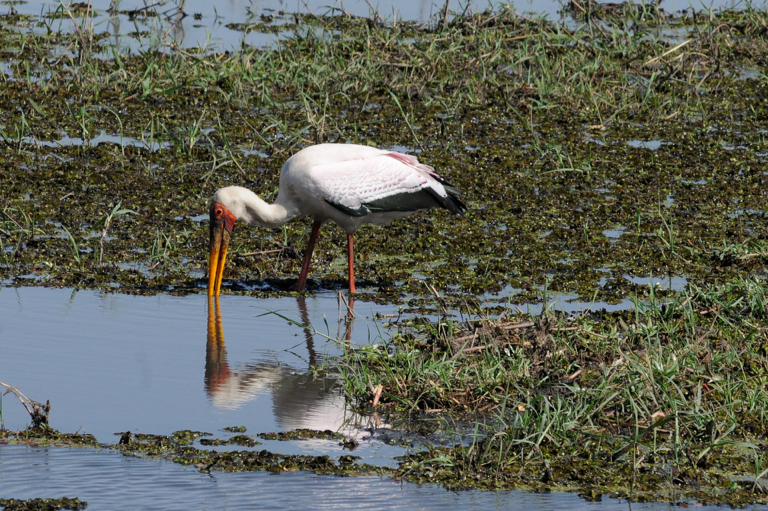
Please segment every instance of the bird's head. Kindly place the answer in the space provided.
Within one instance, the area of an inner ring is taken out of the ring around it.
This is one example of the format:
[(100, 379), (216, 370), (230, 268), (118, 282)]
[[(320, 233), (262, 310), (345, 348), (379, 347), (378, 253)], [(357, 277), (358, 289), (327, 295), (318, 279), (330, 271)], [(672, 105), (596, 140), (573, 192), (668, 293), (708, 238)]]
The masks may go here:
[(227, 253), (236, 218), (219, 199), (218, 194), (213, 197), (210, 207), (210, 243), (208, 296), (219, 296)]

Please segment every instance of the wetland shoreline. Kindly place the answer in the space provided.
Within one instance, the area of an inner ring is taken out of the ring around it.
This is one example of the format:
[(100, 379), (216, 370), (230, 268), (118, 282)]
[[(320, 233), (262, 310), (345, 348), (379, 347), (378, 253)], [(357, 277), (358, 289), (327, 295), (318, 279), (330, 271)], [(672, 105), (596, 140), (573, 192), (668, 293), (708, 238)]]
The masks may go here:
[[(668, 13), (658, 8), (625, 3), (619, 9), (573, 2), (573, 24), (526, 17), (505, 8), (419, 24), (386, 24), (376, 17), (296, 15), (242, 26), (247, 30), (289, 30), (278, 46), (225, 52), (185, 48), (138, 32), (131, 36), (142, 51), (121, 53), (106, 34), (94, 30), (90, 11), (59, 10), (75, 30), (54, 31), (50, 17), (0, 14), (0, 282), (8, 286), (40, 285), (128, 293), (201, 293), (204, 287), (208, 199), (218, 187), (238, 183), (273, 199), (282, 162), (301, 147), (318, 142), (364, 143), (412, 152), (465, 192), (469, 211), (459, 221), (440, 214), (420, 215), (385, 228), (369, 227), (357, 233), (359, 299), (400, 305), (425, 319), (390, 324), (384, 343), (348, 347), (344, 355), (319, 370), (338, 376), (350, 402), (366, 412), (386, 413), (405, 430), (420, 431), (436, 413), (474, 421), (483, 433), (454, 445), (431, 446), (402, 458), (392, 477), (448, 487), (577, 492), (589, 500), (606, 494), (630, 499), (730, 504), (766, 503), (768, 344), (765, 269), (768, 253), (765, 201), (768, 178), (768, 14), (762, 10)], [(286, 293), (299, 269), (308, 224), (295, 223), (278, 230), (240, 229), (224, 290), (259, 297)], [(309, 290), (342, 289), (345, 279), (341, 232), (328, 229), (319, 238)], [(633, 301), (628, 311), (525, 315), (515, 306), (546, 302), (549, 293), (569, 293), (585, 303)], [(685, 280), (681, 292), (656, 286), (658, 278)]]

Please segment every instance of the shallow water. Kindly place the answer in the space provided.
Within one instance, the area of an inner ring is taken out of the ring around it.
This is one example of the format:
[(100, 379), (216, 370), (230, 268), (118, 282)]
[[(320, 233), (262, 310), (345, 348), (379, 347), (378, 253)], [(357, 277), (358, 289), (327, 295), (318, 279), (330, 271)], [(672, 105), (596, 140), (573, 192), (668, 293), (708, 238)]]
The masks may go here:
[(635, 504), (609, 499), (592, 503), (570, 494), (534, 494), (516, 491), (496, 492), (450, 492), (431, 485), (420, 486), (374, 477), (347, 478), (319, 476), (303, 472), (274, 475), (263, 473), (223, 473), (203, 474), (192, 469), (152, 460), (126, 458), (118, 454), (85, 450), (28, 448), (23, 446), (0, 446), (0, 495), (16, 498), (75, 496), (88, 502), (88, 510), (123, 509), (177, 510), (182, 509), (390, 509), (415, 510), (469, 509), (538, 510), (644, 510), (673, 509), (669, 504)]
[[(345, 413), (344, 403), (331, 381), (308, 374), (310, 366), (322, 363), (323, 356), (339, 354), (339, 345), (289, 322), (309, 323), (331, 338), (346, 338), (345, 317), (339, 321), (339, 304), (335, 293), (320, 294), (309, 298), (260, 299), (238, 296), (222, 296), (219, 307), (220, 321), (209, 321), (207, 297), (202, 294), (184, 297), (161, 295), (149, 297), (30, 287), (26, 288), (0, 288), (0, 308), (5, 314), (0, 330), (3, 346), (0, 373), (4, 382), (16, 386), (31, 399), (38, 401), (52, 400), (51, 423), (64, 433), (82, 430), (95, 435), (100, 442), (114, 442), (114, 432), (127, 430), (165, 435), (182, 428), (216, 432), (224, 427), (247, 424), (250, 431), (259, 432), (305, 428), (337, 430), (354, 418)], [(392, 308), (357, 302), (357, 317), (349, 338), (352, 343), (366, 343), (377, 339), (376, 323), (369, 319), (377, 312), (392, 312)], [(28, 417), (22, 408), (7, 397), (3, 400), (5, 424), (12, 429), (23, 428)]]
[[(243, 43), (258, 46), (274, 44), (281, 36), (253, 31), (234, 30), (226, 25), (248, 23), (263, 23), (268, 19), (261, 16), (275, 16), (267, 24), (278, 26), (291, 21), (291, 17), (282, 17), (280, 13), (312, 13), (318, 15), (348, 13), (357, 16), (370, 17), (374, 11), (386, 21), (404, 20), (424, 23), (438, 16), (446, 2), (439, 0), (389, 0), (381, 1), (359, 0), (230, 0), (226, 2), (217, 2), (210, 0), (163, 0), (156, 2), (145, 0), (117, 0), (113, 2), (122, 14), (111, 15), (106, 12), (112, 0), (90, 0), (95, 13), (90, 21), (97, 33), (110, 33), (109, 43), (119, 48), (136, 50), (140, 46), (130, 34), (141, 31), (148, 35), (149, 42), (162, 44), (175, 43), (184, 48), (202, 47), (219, 51), (232, 50)], [(447, 0), (450, 10), (457, 13), (487, 10), (506, 5), (524, 15), (545, 16), (552, 20), (559, 20), (564, 18), (563, 6), (569, 2), (558, 0), (537, 1), (533, 0)], [(67, 11), (61, 5), (70, 6), (70, 1), (41, 1), (37, 0), (12, 5), (18, 13), (33, 15), (56, 13), (63, 14), (49, 20), (52, 30), (72, 31), (73, 24)], [(660, 7), (673, 14), (692, 7), (696, 9), (746, 8), (746, 2), (739, 0), (712, 0), (708, 1), (680, 0), (663, 0)], [(765, 8), (767, 2), (758, 0), (749, 4), (755, 9)], [(82, 13), (74, 12), (76, 18), (82, 18)], [(133, 16), (128, 16), (127, 11), (135, 11)]]
[[(314, 376), (310, 369), (322, 364), (325, 356), (341, 354), (339, 339), (347, 339), (354, 345), (381, 341), (388, 334), (375, 315), (397, 315), (397, 306), (355, 301), (355, 322), (346, 321), (346, 306), (333, 291), (306, 297), (262, 298), (222, 295), (217, 309), (211, 309), (205, 294), (180, 297), (168, 295), (140, 296), (36, 287), (0, 288), (2, 356), (0, 360), (0, 381), (16, 386), (32, 400), (52, 402), (51, 423), (62, 432), (84, 431), (95, 435), (100, 442), (115, 442), (114, 432), (130, 431), (165, 435), (184, 428), (215, 433), (228, 426), (246, 425), (252, 433), (302, 428), (342, 430), (354, 435), (368, 420), (348, 413), (332, 379)], [(581, 302), (568, 295), (551, 295), (546, 308), (571, 312), (602, 308), (630, 308), (631, 302), (614, 305)], [(3, 417), (9, 429), (24, 428), (29, 415), (10, 395), (3, 399)], [(541, 304), (523, 304), (522, 309), (536, 313), (545, 306)], [(296, 324), (310, 325), (321, 333), (314, 334)]]
[[(375, 313), (392, 313), (396, 308), (356, 301), (356, 319), (350, 332), (335, 293), (321, 293), (302, 299), (291, 297), (268, 299), (222, 295), (218, 309), (209, 309), (207, 296), (138, 296), (30, 287), (0, 289), (2, 356), (0, 363), (0, 379), (37, 401), (51, 400), (51, 424), (62, 432), (92, 432), (100, 442), (115, 443), (117, 432), (168, 434), (180, 429), (202, 430), (225, 438), (222, 427), (245, 426), (248, 434), (305, 428), (338, 430), (357, 437), (361, 444), (354, 452), (364, 462), (394, 467), (403, 448), (390, 446), (372, 432), (387, 427), (374, 417), (359, 417), (347, 411), (331, 380), (313, 377), (310, 367), (339, 352), (339, 344), (295, 325), (310, 323), (331, 338), (349, 338), (353, 344), (380, 341)], [(460, 507), (470, 509), (665, 509), (671, 506), (656, 504), (641, 505), (608, 499), (601, 503), (589, 503), (574, 495), (513, 492), (450, 492), (435, 486), (419, 486), (377, 477), (347, 478), (320, 476), (309, 473), (285, 473), (278, 476), (262, 473), (204, 473), (168, 462), (127, 457), (107, 450), (32, 447), (20, 445), (0, 445), (0, 496), (7, 498), (77, 497), (88, 502), (88, 509), (248, 509), (257, 506), (268, 509), (444, 509)], [(286, 454), (347, 455), (337, 441), (314, 440), (285, 442), (265, 441), (258, 448)], [(27, 425), (28, 415), (11, 394), (2, 399), (5, 427), (19, 430)]]
[[(124, 457), (115, 453), (63, 448), (48, 449), (0, 445), (0, 495), (6, 498), (77, 497), (87, 502), (89, 510), (145, 509), (158, 510), (207, 509), (269, 509), (284, 510), (307, 509), (335, 509), (442, 510), (447, 509), (531, 511), (577, 510), (590, 511), (642, 511), (679, 509), (674, 505), (654, 503), (639, 504), (607, 498), (599, 502), (588, 502), (573, 494), (538, 494), (515, 491), (490, 492), (476, 491), (452, 492), (430, 485), (402, 484), (396, 481), (375, 477), (331, 477), (302, 472), (286, 472), (276, 475), (261, 472), (204, 474), (193, 469), (159, 461)], [(729, 508), (707, 506), (711, 511), (721, 511)], [(765, 509), (764, 506), (750, 506), (747, 510)]]

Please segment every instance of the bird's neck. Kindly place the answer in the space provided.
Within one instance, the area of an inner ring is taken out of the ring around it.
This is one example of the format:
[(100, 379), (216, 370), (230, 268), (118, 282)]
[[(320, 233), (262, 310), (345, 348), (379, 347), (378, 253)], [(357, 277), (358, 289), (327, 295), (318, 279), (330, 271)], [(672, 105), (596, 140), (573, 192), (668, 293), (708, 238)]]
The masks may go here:
[(272, 228), (281, 226), (298, 216), (298, 212), (292, 204), (281, 200), (279, 195), (275, 203), (269, 204), (253, 193), (251, 193), (244, 197), (241, 203), (240, 211), (234, 213), (237, 218), (250, 224), (268, 228)]

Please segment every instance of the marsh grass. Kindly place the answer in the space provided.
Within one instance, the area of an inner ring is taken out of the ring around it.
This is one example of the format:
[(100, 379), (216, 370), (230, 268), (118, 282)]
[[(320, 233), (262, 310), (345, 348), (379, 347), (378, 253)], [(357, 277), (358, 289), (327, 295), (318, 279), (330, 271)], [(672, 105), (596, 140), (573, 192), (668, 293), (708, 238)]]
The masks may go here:
[[(756, 9), (678, 15), (627, 6), (609, 11), (583, 2), (575, 24), (525, 17), (507, 9), (442, 17), (423, 25), (401, 21), (387, 25), (378, 17), (286, 15), (282, 26), (289, 32), (270, 48), (241, 47), (224, 53), (208, 47), (180, 48), (170, 37), (172, 20), (151, 13), (168, 26), (151, 37), (136, 33), (142, 51), (122, 53), (112, 38), (100, 33), (87, 6), (45, 18), (45, 34), (25, 28), (31, 19), (11, 15), (0, 17), (4, 70), (0, 75), (0, 143), (7, 172), (0, 176), (3, 203), (16, 210), (35, 208), (41, 224), (77, 225), (76, 208), (62, 207), (58, 198), (71, 193), (74, 205), (129, 203), (138, 214), (134, 222), (121, 222), (110, 230), (119, 264), (147, 255), (152, 266), (161, 253), (202, 266), (206, 231), (200, 223), (186, 222), (190, 243), (160, 243), (157, 232), (170, 233), (178, 227), (170, 218), (198, 216), (213, 188), (236, 182), (270, 195), (283, 160), (305, 145), (320, 142), (362, 143), (414, 151), (464, 192), (471, 209), (465, 220), (452, 221), (438, 214), (360, 231), (359, 251), (365, 274), (387, 297), (425, 293), (418, 274), (444, 289), (452, 304), (512, 287), (529, 296), (549, 278), (552, 290), (615, 302), (639, 291), (623, 275), (684, 275), (691, 281), (705, 281), (713, 271), (743, 278), (765, 262), (763, 257), (731, 257), (716, 248), (768, 237), (768, 228), (757, 213), (731, 220), (732, 210), (761, 211), (762, 154), (765, 150), (762, 64), (768, 57), (763, 31), (768, 17)], [(299, 261), (258, 258), (233, 264), (231, 278), (293, 276)], [(43, 259), (64, 267), (75, 257), (72, 251), (19, 250), (16, 269), (3, 265), (3, 275), (27, 273)], [(250, 238), (246, 253), (274, 249), (274, 238), (293, 247), (303, 243), (304, 225), (294, 224), (282, 231)], [(315, 269), (327, 279), (335, 279), (337, 234), (321, 238)], [(636, 236), (624, 236), (609, 245), (600, 242), (604, 225), (627, 225), (634, 218)], [(144, 284), (185, 286), (162, 267)], [(2, 224), (4, 245), (24, 246), (14, 232)], [(656, 151), (624, 144), (631, 140), (664, 142)], [(121, 144), (93, 143), (95, 133), (120, 137)], [(403, 238), (414, 240), (407, 258), (395, 249)], [(609, 268), (609, 285), (599, 286), (597, 268)], [(671, 208), (657, 207), (660, 196), (675, 199)], [(67, 136), (83, 144), (57, 143)], [(428, 303), (428, 297), (414, 300), (413, 307)]]
[[(735, 39), (720, 27), (724, 17), (699, 19), (697, 25), (683, 18), (666, 21), (691, 37), (671, 49), (667, 40), (640, 13), (628, 12), (629, 19), (612, 18), (574, 28), (540, 19), (529, 19), (507, 9), (492, 14), (458, 16), (439, 31), (404, 22), (391, 26), (361, 18), (296, 16), (295, 35), (271, 50), (248, 48), (236, 53), (185, 50), (169, 43), (177, 53), (146, 52), (137, 58), (117, 55), (96, 65), (88, 65), (81, 59), (71, 59), (72, 70), (40, 67), (31, 71), (42, 90), (52, 90), (59, 81), (76, 77), (85, 88), (78, 95), (89, 101), (110, 89), (124, 91), (124, 97), (170, 97), (191, 92), (212, 93), (228, 104), (242, 102), (277, 105), (289, 98), (301, 98), (315, 131), (323, 130), (308, 109), (311, 104), (336, 107), (367, 97), (393, 106), (409, 126), (414, 115), (406, 105), (455, 113), (477, 105), (496, 105), (509, 108), (587, 117), (593, 125), (605, 127), (628, 110), (636, 111), (656, 99), (655, 110), (696, 107), (703, 83), (721, 78), (721, 51), (737, 53), (752, 41)], [(746, 34), (759, 32), (765, 22), (765, 12), (751, 10), (727, 14), (728, 21)], [(52, 37), (20, 32), (22, 52), (50, 47)], [(96, 39), (86, 11), (81, 22), (73, 17), (77, 41)], [(92, 43), (78, 43), (80, 47), (91, 47)], [(343, 29), (348, 37), (336, 36)], [(751, 58), (760, 58), (753, 50)]]
[[(765, 501), (763, 460), (768, 422), (768, 303), (764, 281), (749, 279), (706, 288), (694, 286), (672, 298), (637, 301), (632, 310), (622, 313), (596, 313), (578, 317), (547, 314), (537, 317), (505, 316), (501, 321), (483, 317), (458, 323), (414, 324), (382, 343), (349, 349), (338, 365), (347, 393), (363, 408), (370, 405), (373, 388), (383, 387), (377, 408), (381, 411), (481, 416), (490, 426), (471, 445), (418, 453), (403, 459), (402, 474), (422, 480), (436, 480), (455, 488), (497, 488), (525, 486), (540, 489), (593, 490), (623, 497), (738, 503)], [(755, 484), (746, 484), (750, 476), (758, 476)]]
[(77, 265), (82, 267), (83, 261), (80, 252), (81, 250), (74, 236), (66, 226), (62, 226), (62, 228), (65, 232), (72, 247), (73, 258)]
[(103, 264), (104, 248), (104, 244), (109, 230), (113, 221), (121, 217), (136, 214), (136, 212), (130, 209), (122, 208), (122, 205), (119, 201), (112, 209), (112, 210), (99, 220), (94, 226), (94, 228), (102, 228), (99, 238), (99, 255), (98, 260), (99, 264)]
[[(377, 413), (464, 416), (477, 422), (469, 440), (452, 447), (433, 447), (401, 459), (400, 476), (453, 487), (562, 489), (595, 498), (604, 493), (636, 499), (730, 503), (765, 502), (766, 394), (768, 339), (764, 280), (768, 233), (765, 211), (767, 13), (756, 9), (719, 12), (692, 9), (676, 17), (652, 5), (602, 6), (593, 2), (571, 2), (575, 24), (524, 17), (510, 10), (442, 16), (424, 25), (342, 16), (291, 15), (282, 20), (291, 32), (269, 48), (180, 48), (167, 37), (174, 27), (157, 12), (136, 13), (169, 25), (150, 37), (137, 31), (142, 50), (123, 54), (95, 29), (89, 10), (57, 12), (76, 27), (68, 34), (48, 16), (46, 34), (26, 28), (35, 19), (0, 15), (0, 160), (2, 279), (45, 271), (51, 284), (110, 288), (116, 281), (132, 292), (199, 292), (189, 273), (205, 267), (207, 224), (199, 220), (215, 187), (237, 183), (256, 189), (267, 201), (275, 197), (281, 163), (299, 148), (321, 141), (408, 148), (461, 189), (470, 207), (465, 219), (426, 214), (382, 228), (358, 231), (358, 265), (373, 285), (359, 287), (370, 299), (401, 303), (406, 310), (435, 311), (439, 320), (406, 322), (384, 342), (347, 347), (338, 367), (350, 399), (364, 409), (377, 400)], [(293, 248), (304, 244), (306, 225), (296, 223), (274, 231), (239, 228), (227, 279), (294, 278), (302, 261)], [(585, 299), (613, 301), (636, 297), (631, 312), (521, 315), (513, 304), (545, 301), (554, 292), (574, 293)], [(84, 212), (103, 221), (99, 257), (84, 258), (75, 237), (44, 236), (39, 226), (81, 226)], [(320, 237), (313, 268), (324, 287), (338, 284), (342, 238), (331, 230)], [(691, 286), (680, 294), (631, 283), (627, 276), (684, 275)], [(633, 233), (609, 242), (598, 233), (616, 225), (633, 225)], [(119, 135), (121, 144), (92, 143), (93, 134)], [(110, 263), (101, 266), (107, 230), (110, 236)], [(275, 251), (282, 256), (251, 258), (234, 255)], [(151, 271), (116, 271), (126, 261)], [(136, 212), (114, 223), (124, 203)], [(82, 146), (56, 142), (79, 135)], [(243, 30), (264, 28), (251, 19)], [(514, 296), (492, 295), (513, 288)], [(456, 307), (462, 320), (449, 319)]]

